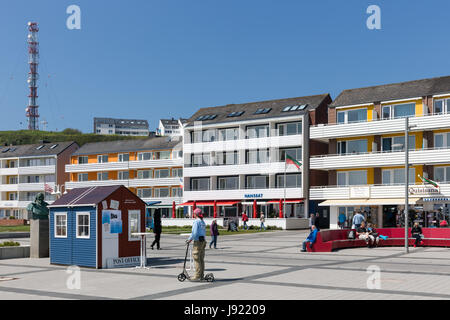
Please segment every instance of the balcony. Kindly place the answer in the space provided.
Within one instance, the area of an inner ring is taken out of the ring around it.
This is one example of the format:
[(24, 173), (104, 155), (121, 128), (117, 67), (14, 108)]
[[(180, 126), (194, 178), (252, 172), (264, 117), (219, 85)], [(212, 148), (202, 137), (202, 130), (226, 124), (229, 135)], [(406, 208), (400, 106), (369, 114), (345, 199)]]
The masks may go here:
[(198, 153), (217, 151), (232, 151), (236, 150), (259, 149), (287, 147), (302, 146), (304, 137), (301, 133), (300, 135), (278, 136), (274, 136), (262, 138), (221, 141), (210, 142), (192, 143), (187, 143), (183, 146), (185, 154)]
[[(184, 191), (184, 199), (189, 201), (198, 200), (200, 201), (205, 200), (242, 200), (253, 201), (253, 199), (284, 199), (284, 188), (269, 188), (267, 189), (247, 189), (225, 190), (218, 190), (196, 191)], [(303, 188), (286, 188), (286, 198), (304, 198)]]
[[(339, 124), (321, 125), (310, 127), (310, 139), (324, 140), (349, 137), (365, 136), (404, 132), (405, 128), (405, 120), (401, 118), (385, 120), (381, 119), (375, 121), (344, 124)], [(450, 114), (439, 115), (432, 114), (419, 117), (413, 117), (409, 118), (409, 124), (412, 126), (417, 126), (410, 131), (419, 131), (443, 129), (450, 128)]]
[(66, 188), (68, 189), (89, 187), (98, 186), (123, 185), (126, 187), (144, 187), (167, 186), (178, 186), (184, 184), (180, 177), (174, 177), (172, 178), (144, 179), (115, 180), (76, 181), (66, 182)]
[[(341, 155), (330, 155), (311, 157), (310, 160), (310, 169), (317, 169), (328, 170), (354, 168), (378, 167), (389, 166), (404, 166), (405, 162), (405, 152), (380, 152), (353, 154)], [(409, 163), (412, 165), (436, 165), (448, 163), (450, 162), (450, 149), (435, 149), (431, 148), (427, 149), (409, 150)]]
[(69, 173), (95, 172), (102, 171), (115, 171), (119, 170), (142, 169), (151, 168), (172, 167), (176, 166), (183, 167), (183, 159), (181, 158), (179, 159), (150, 160), (142, 161), (116, 162), (99, 163), (85, 164), (78, 164), (66, 165), (66, 172)]

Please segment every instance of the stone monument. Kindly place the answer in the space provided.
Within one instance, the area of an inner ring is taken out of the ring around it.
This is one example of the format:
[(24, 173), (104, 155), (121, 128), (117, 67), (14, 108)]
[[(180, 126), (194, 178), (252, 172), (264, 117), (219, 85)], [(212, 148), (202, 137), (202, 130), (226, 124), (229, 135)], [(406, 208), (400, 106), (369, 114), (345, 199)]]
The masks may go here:
[(29, 214), (30, 222), (30, 258), (40, 258), (49, 257), (49, 209), (47, 208), (48, 204), (44, 200), (44, 193), (40, 193), (36, 195), (34, 202), (30, 203), (27, 208)]

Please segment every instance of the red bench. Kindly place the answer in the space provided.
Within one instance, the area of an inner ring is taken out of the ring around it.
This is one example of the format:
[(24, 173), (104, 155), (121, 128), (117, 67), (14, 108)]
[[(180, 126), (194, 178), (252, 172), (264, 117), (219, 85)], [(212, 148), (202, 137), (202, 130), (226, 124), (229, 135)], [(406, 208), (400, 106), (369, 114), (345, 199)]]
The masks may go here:
[[(330, 252), (337, 249), (360, 247), (366, 247), (367, 245), (364, 240), (354, 239), (348, 239), (349, 228), (342, 230), (328, 230), (320, 231), (317, 235), (316, 240), (311, 249), (310, 243), (307, 244), (307, 252)], [(450, 247), (450, 229), (444, 228), (422, 228), (425, 239), (423, 239), (423, 246)], [(379, 228), (375, 230), (380, 235), (388, 236), (387, 241), (380, 238), (378, 246), (404, 246), (405, 240), (405, 229), (401, 228)], [(414, 246), (415, 239), (411, 235), (411, 229), (408, 230), (408, 242), (410, 246)]]

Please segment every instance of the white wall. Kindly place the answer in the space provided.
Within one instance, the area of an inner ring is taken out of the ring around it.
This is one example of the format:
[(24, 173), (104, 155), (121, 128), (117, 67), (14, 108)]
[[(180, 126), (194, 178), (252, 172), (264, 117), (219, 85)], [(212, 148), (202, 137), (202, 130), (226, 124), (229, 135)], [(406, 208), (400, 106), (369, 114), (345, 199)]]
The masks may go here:
[[(309, 229), (308, 220), (309, 219), (297, 218), (281, 219), (277, 218), (273, 219), (265, 218), (265, 226), (274, 226), (280, 228), (284, 230), (288, 230)], [(184, 218), (176, 219), (169, 218), (165, 219), (161, 219), (162, 226), (191, 226), (196, 219), (188, 219)], [(251, 219), (246, 223), (250, 226), (260, 227), (260, 222), (259, 218), (257, 219)], [(214, 219), (212, 218), (204, 218), (205, 224), (210, 225)], [(218, 226), (223, 226), (223, 218), (216, 218)], [(243, 226), (242, 220), (239, 220), (239, 225)]]

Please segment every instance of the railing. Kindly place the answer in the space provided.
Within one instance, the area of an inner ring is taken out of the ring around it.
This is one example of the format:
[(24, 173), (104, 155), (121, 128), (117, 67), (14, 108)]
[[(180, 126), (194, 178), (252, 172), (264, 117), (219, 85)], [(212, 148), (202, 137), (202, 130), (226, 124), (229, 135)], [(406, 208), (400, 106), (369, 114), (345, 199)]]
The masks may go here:
[[(366, 155), (383, 154), (392, 153), (396, 153), (405, 152), (405, 150), (393, 150), (389, 151), (381, 151), (363, 152), (359, 152), (340, 154), (331, 154), (319, 155), (311, 156), (310, 159), (321, 158), (336, 156), (340, 156), (345, 157), (345, 156)], [(409, 149), (409, 152), (422, 151), (426, 151), (445, 150), (449, 150), (450, 146), (446, 146), (448, 147), (429, 148), (425, 148)]]

